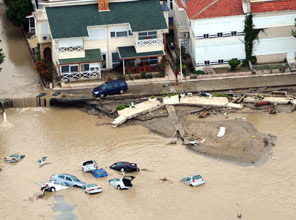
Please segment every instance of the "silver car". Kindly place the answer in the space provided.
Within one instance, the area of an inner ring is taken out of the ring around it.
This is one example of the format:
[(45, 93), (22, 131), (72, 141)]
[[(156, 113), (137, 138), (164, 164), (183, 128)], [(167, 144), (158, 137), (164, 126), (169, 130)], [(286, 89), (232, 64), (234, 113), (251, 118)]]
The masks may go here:
[(57, 181), (64, 185), (74, 187), (78, 187), (82, 188), (87, 184), (81, 181), (76, 177), (70, 174), (56, 174), (58, 175), (54, 175), (50, 176), (50, 182), (53, 181)]
[(95, 170), (99, 169), (98, 168), (98, 166), (95, 160), (91, 160), (84, 162), (82, 165), (82, 170), (83, 172), (87, 172)]
[(203, 178), (201, 177), (203, 176), (198, 175), (194, 175), (192, 176), (188, 176), (183, 178), (181, 181), (182, 182), (191, 186), (199, 186), (204, 184), (205, 182)]
[(133, 176), (126, 176), (121, 179), (122, 178), (114, 178), (108, 181), (109, 183), (110, 184), (116, 188), (117, 189), (129, 189), (133, 186), (131, 182), (135, 177)]
[(102, 191), (102, 187), (101, 187), (96, 184), (87, 184), (87, 185), (83, 187), (83, 189), (85, 192), (86, 193), (90, 194), (101, 193)]

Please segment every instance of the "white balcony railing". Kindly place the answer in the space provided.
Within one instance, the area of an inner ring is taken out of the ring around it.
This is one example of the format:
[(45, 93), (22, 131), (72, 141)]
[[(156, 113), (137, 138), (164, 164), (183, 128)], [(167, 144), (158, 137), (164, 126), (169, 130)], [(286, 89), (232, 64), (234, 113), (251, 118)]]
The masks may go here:
[(161, 38), (157, 38), (153, 39), (149, 39), (141, 40), (136, 40), (136, 46), (153, 46), (162, 45), (163, 43), (163, 39)]
[(62, 52), (73, 52), (82, 51), (83, 49), (83, 47), (81, 46), (72, 46), (70, 47), (59, 47), (59, 51)]

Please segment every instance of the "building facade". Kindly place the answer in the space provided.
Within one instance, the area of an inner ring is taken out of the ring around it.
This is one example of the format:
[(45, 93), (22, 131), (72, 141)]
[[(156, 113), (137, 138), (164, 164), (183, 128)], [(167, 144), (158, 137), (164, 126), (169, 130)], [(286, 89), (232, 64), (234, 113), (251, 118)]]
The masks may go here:
[(256, 43), (253, 51), (258, 63), (282, 62), (287, 59), (290, 62), (295, 62), (296, 39), (291, 36), (291, 32), (294, 26), (294, 20), (296, 17), (296, 1), (292, 0), (271, 1), (247, 0), (210, 0), (206, 1), (198, 0), (191, 0), (187, 1), (181, 0), (175, 0), (174, 13), (174, 24), (176, 44), (180, 47), (181, 43), (185, 47), (187, 52), (191, 55), (192, 61), (196, 69), (200, 69), (206, 66), (216, 65), (217, 66), (225, 66), (230, 60), (234, 58), (241, 60), (245, 60), (244, 33), (244, 24), (246, 16), (252, 12), (253, 18), (254, 28), (265, 29), (259, 35), (259, 39)]
[(125, 74), (130, 74), (142, 72), (149, 72), (158, 71), (157, 67), (159, 63), (164, 62), (165, 52), (164, 44), (166, 40), (166, 33), (168, 33), (168, 10), (163, 10), (164, 7), (156, 0), (133, 1), (125, 0), (85, 0), (57, 1), (51, 0), (38, 4), (40, 5), (33, 14), (36, 23), (35, 30), (40, 46), (41, 56), (46, 59), (50, 59), (54, 65), (57, 73), (60, 80), (72, 80), (94, 78), (101, 78), (101, 70), (110, 70), (119, 69)]

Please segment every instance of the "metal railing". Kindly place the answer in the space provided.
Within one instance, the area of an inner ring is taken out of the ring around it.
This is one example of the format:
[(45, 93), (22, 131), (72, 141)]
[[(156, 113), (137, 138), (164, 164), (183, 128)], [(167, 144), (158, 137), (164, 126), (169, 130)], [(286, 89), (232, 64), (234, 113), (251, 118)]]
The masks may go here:
[(148, 39), (140, 40), (136, 40), (136, 46), (153, 46), (162, 45), (163, 43), (163, 39), (161, 38), (156, 38), (152, 39)]

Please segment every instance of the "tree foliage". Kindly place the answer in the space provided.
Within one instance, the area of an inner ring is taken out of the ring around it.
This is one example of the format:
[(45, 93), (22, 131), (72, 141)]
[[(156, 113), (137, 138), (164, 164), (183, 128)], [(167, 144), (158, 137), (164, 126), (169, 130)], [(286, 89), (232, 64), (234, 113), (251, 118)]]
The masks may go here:
[(253, 22), (253, 18), (252, 14), (250, 14), (246, 15), (246, 16), (244, 28), (244, 32), (245, 34), (244, 39), (246, 58), (245, 62), (248, 63), (249, 63), (250, 60), (252, 64), (256, 63), (256, 58), (253, 54), (253, 49), (255, 41), (259, 39), (258, 36), (261, 31), (263, 31), (263, 29), (255, 29), (254, 26)]
[(27, 15), (31, 13), (33, 8), (30, 0), (5, 0), (5, 2), (7, 6), (6, 16), (8, 20), (12, 22), (14, 25), (19, 27), (24, 25), (27, 20), (25, 17)]
[[(0, 66), (4, 61), (5, 56), (4, 53), (2, 51), (1, 47), (0, 50)], [(1, 72), (1, 67), (0, 70)], [(1, 39), (0, 41), (1, 43)]]
[[(296, 30), (292, 30), (292, 36), (296, 38)], [(294, 24), (296, 28), (296, 17), (295, 19), (295, 24)]]

